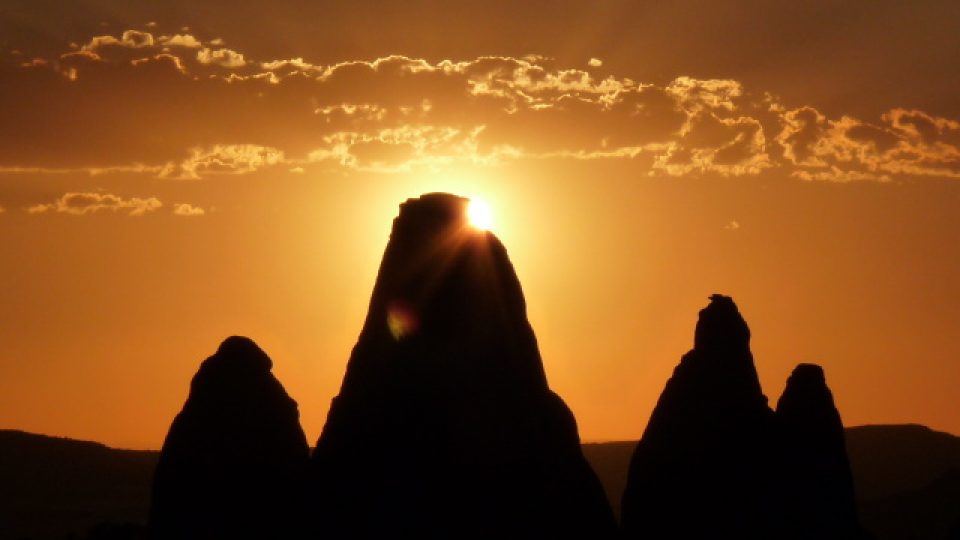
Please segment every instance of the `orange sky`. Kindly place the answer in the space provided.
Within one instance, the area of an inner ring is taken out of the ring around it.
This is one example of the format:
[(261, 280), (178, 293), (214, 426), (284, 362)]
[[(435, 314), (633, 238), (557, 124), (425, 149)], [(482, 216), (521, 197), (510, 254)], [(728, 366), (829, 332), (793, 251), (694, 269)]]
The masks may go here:
[(571, 405), (585, 440), (637, 438), (671, 370), (690, 347), (697, 312), (714, 291), (734, 296), (753, 331), (753, 350), (765, 392), (774, 403), (796, 362), (822, 363), (846, 424), (916, 422), (958, 434), (960, 283), (960, 99), (960, 40), (951, 27), (960, 12), (955, 2), (772, 5), (765, 2), (530, 2), (407, 3), (386, 9), (377, 3), (276, 1), (242, 9), (222, 2), (169, 2), (162, 9), (105, 0), (60, 4), (17, 0), (0, 10), (0, 426), (140, 448), (158, 448), (198, 365), (228, 334), (250, 335), (274, 360), (276, 374), (297, 401), (309, 440), (316, 440), (364, 317), (377, 266), (399, 203), (427, 191), (448, 191), (489, 200), (500, 235), (519, 273), (551, 386)]

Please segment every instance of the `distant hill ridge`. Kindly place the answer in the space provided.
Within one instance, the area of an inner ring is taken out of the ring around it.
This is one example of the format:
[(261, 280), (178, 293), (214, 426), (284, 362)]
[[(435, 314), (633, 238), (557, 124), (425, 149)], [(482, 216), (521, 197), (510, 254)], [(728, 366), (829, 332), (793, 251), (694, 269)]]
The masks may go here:
[[(80, 535), (98, 523), (142, 525), (146, 523), (151, 480), (159, 452), (154, 450), (126, 450), (112, 448), (96, 442), (35, 434), (16, 430), (0, 430), (0, 538), (63, 539), (69, 534)], [(950, 538), (949, 512), (960, 507), (960, 437), (916, 424), (852, 426), (845, 429), (846, 441), (855, 483), (861, 520), (878, 540), (914, 538)], [(615, 510), (619, 512), (619, 499), (626, 481), (626, 472), (636, 441), (583, 443), (583, 452), (602, 482)]]
[(69, 533), (80, 534), (101, 523), (130, 524), (141, 527), (146, 523), (152, 477), (158, 451), (112, 449), (100, 443), (34, 434), (12, 430), (0, 430), (0, 539), (32, 538), (41, 539), (65, 538)]

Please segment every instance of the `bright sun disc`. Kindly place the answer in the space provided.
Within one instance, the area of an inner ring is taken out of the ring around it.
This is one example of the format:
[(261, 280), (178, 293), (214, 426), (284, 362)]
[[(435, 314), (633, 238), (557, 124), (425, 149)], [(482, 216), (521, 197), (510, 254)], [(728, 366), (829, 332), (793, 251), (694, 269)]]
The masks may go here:
[(489, 206), (485, 201), (478, 199), (471, 199), (468, 204), (467, 211), (467, 216), (470, 224), (475, 228), (482, 230), (489, 230), (493, 224), (492, 212)]

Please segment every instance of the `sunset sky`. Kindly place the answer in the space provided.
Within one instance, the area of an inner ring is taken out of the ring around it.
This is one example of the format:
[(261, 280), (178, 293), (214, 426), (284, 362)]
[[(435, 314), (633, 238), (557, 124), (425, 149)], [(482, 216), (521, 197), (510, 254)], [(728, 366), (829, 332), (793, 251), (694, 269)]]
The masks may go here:
[(262, 2), (4, 0), (0, 5), (0, 426), (133, 448), (158, 448), (200, 362), (229, 334), (249, 335), (274, 359), (274, 373), (299, 404), (304, 431), (315, 442), (364, 319), (377, 268), (400, 202), (425, 192), (444, 191), (486, 199), (521, 280), (551, 387), (572, 407), (584, 440), (637, 439), (673, 367), (691, 346), (696, 315), (713, 292), (732, 295), (753, 331), (753, 353), (765, 393), (774, 405), (792, 368), (801, 361), (822, 364), (845, 424), (916, 422), (960, 434), (960, 59), (960, 2), (945, 1), (775, 2), (480, 1), (328, 2), (281, 0)]

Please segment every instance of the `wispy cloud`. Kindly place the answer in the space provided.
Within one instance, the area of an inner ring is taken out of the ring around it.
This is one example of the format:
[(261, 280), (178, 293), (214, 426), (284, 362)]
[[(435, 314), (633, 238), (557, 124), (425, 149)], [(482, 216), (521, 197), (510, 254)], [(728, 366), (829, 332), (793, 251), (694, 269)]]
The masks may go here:
[(82, 50), (91, 51), (113, 46), (132, 48), (144, 48), (153, 46), (156, 42), (152, 33), (136, 30), (125, 30), (119, 39), (111, 35), (102, 35), (93, 37), (89, 42), (82, 47)]
[(52, 203), (35, 205), (28, 208), (27, 212), (31, 214), (56, 213), (61, 213), (78, 216), (95, 213), (103, 211), (124, 213), (130, 216), (140, 216), (155, 211), (164, 205), (155, 197), (143, 198), (135, 197), (127, 199), (113, 194), (93, 192), (70, 192), (63, 195)]
[(888, 180), (897, 175), (927, 176), (946, 178), (960, 178), (960, 122), (936, 117), (917, 110), (894, 109), (884, 114), (878, 123), (872, 124), (847, 116), (832, 121), (811, 106), (784, 112), (784, 127), (775, 139), (783, 145), (785, 159), (799, 167), (792, 175), (806, 179), (846, 181), (855, 180)]
[(191, 217), (203, 216), (206, 212), (203, 208), (187, 203), (175, 203), (173, 207), (173, 214), (178, 216)]
[(203, 43), (191, 34), (175, 34), (171, 36), (162, 35), (158, 39), (160, 44), (166, 47), (179, 47), (195, 49), (202, 47)]
[(100, 35), (55, 59), (39, 59), (0, 66), (5, 85), (0, 92), (0, 111), (9, 121), (0, 126), (0, 173), (86, 171), (96, 174), (129, 172), (169, 178), (194, 179), (217, 174), (250, 174), (278, 164), (297, 171), (310, 164), (387, 173), (443, 167), (462, 162), (492, 166), (521, 159), (628, 160), (641, 176), (770, 176), (816, 181), (879, 181), (903, 177), (960, 178), (960, 123), (922, 111), (893, 108), (878, 118), (832, 117), (809, 105), (784, 103), (760, 89), (746, 89), (739, 80), (680, 77), (661, 85), (636, 81), (625, 75), (596, 76), (602, 61), (591, 57), (585, 69), (568, 68), (540, 56), (494, 56), (433, 62), (399, 55), (319, 65), (302, 58), (258, 59), (185, 31), (168, 36), (130, 29), (117, 36)]
[(207, 148), (197, 148), (191, 149), (189, 157), (178, 163), (169, 163), (160, 170), (159, 176), (164, 178), (197, 179), (204, 175), (215, 174), (243, 174), (253, 172), (261, 168), (285, 162), (284, 152), (278, 149), (251, 144), (242, 144), (224, 145), (218, 144)]
[(244, 67), (247, 63), (243, 54), (227, 48), (213, 49), (204, 47), (198, 51), (196, 57), (201, 64), (213, 64), (228, 68), (237, 68)]

